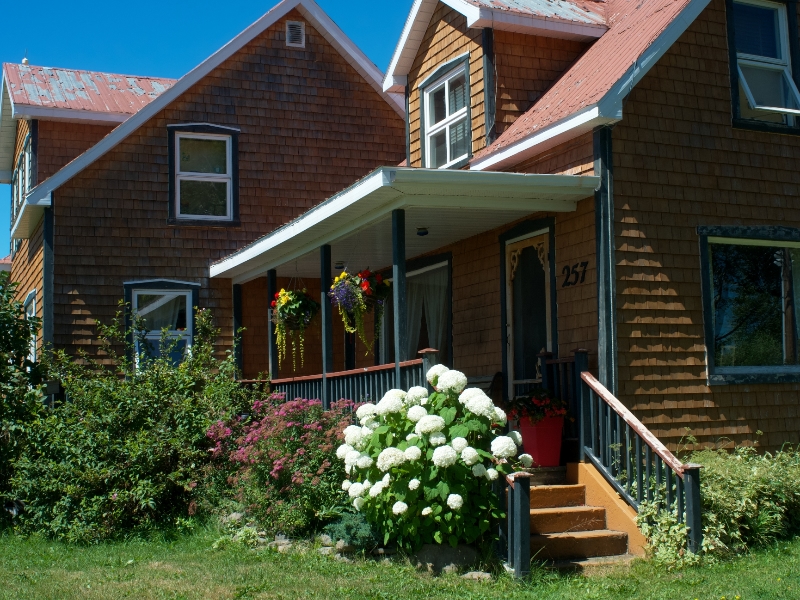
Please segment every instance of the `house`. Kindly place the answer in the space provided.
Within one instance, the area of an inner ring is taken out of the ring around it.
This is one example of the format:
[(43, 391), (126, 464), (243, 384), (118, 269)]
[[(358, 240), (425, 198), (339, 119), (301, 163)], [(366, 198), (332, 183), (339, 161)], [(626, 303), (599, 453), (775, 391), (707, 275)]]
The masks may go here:
[(22, 298), (29, 296), (43, 322), (42, 344), (98, 357), (95, 322), (110, 322), (123, 298), (148, 322), (154, 348), (163, 326), (177, 342), (178, 352), (192, 343), (193, 308), (210, 308), (222, 330), (221, 354), (233, 344), (235, 311), (263, 316), (245, 332), (245, 344), (254, 347), (260, 330), (266, 327), (266, 285), (246, 285), (234, 295), (230, 283), (209, 279), (209, 263), (243, 247), (299, 215), (382, 164), (397, 164), (405, 154), (402, 96), (382, 90), (382, 74), (312, 0), (283, 1), (181, 79), (174, 81), (5, 64), (0, 136), (7, 178), (16, 181), (11, 235), (14, 242), (12, 270)]

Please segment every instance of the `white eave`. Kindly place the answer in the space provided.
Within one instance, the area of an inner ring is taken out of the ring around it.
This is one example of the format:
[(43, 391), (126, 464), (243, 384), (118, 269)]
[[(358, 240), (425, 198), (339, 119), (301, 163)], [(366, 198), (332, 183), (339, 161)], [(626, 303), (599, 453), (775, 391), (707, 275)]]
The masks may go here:
[(10, 184), (14, 168), (14, 157), (16, 137), (16, 122), (12, 117), (13, 108), (4, 75), (0, 81), (0, 184)]
[[(442, 2), (465, 16), (467, 20), (467, 26), (471, 28), (491, 28), (519, 33), (570, 40), (587, 41), (599, 38), (609, 29), (605, 24), (553, 18), (513, 12), (499, 8), (479, 7), (462, 0), (442, 0)], [(415, 0), (410, 12), (383, 82), (383, 89), (388, 92), (402, 93), (405, 89), (407, 78), (437, 4), (437, 0)]]
[(36, 200), (32, 200), (29, 194), (23, 202), (16, 219), (12, 226), (10, 239), (28, 239), (32, 236), (43, 216), (45, 209), (51, 207), (52, 203), (52, 195), (49, 194)]
[[(329, 199), (290, 223), (211, 266), (210, 277), (231, 278), (237, 284), (262, 276), (269, 270), (285, 266), (289, 275), (311, 275), (318, 272), (318, 248), (329, 243), (335, 259), (359, 262), (359, 268), (376, 267), (391, 263), (390, 224), (393, 209), (406, 209), (406, 256), (411, 257), (429, 252), (540, 211), (567, 212), (575, 210), (578, 201), (592, 195), (599, 184), (599, 177), (485, 172), (454, 170), (439, 170), (381, 167), (347, 189)], [(416, 236), (416, 228), (423, 226), (429, 231), (425, 236)]]

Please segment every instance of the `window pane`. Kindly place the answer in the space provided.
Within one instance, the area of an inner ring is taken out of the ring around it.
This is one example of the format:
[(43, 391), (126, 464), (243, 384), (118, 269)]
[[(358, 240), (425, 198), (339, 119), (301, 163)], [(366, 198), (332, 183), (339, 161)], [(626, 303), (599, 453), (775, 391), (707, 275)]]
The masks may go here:
[(429, 108), (430, 112), (429, 121), (429, 125), (433, 125), (445, 119), (447, 115), (446, 111), (445, 96), (445, 87), (443, 86), (430, 94), (430, 104)]
[(744, 76), (748, 86), (755, 99), (757, 105), (769, 107), (797, 109), (798, 105), (789, 83), (786, 79), (784, 70), (763, 68), (740, 64), (740, 68)]
[(151, 294), (137, 294), (135, 310), (137, 314), (143, 318), (146, 331), (156, 332), (166, 327), (171, 331), (183, 331), (187, 329), (187, 295), (177, 293), (163, 293), (155, 292)]
[(738, 3), (734, 3), (734, 21), (736, 52), (778, 59), (782, 59), (779, 38), (779, 17), (777, 9)]
[[(791, 286), (785, 284), (791, 280), (790, 267), (783, 268), (784, 262), (788, 262), (784, 248), (775, 247), (710, 244), (713, 286), (715, 362), (717, 366), (769, 366), (795, 362), (793, 354), (785, 353), (784, 331), (792, 331), (791, 314), (786, 314), (783, 308), (791, 306), (791, 302), (784, 302), (786, 296), (791, 294)], [(794, 346), (793, 335), (790, 346)]]
[(217, 140), (186, 138), (179, 138), (180, 166), (180, 172), (212, 173), (227, 174), (227, 142), (223, 140)]
[(227, 217), (227, 182), (180, 180), (180, 215), (185, 216), (189, 215), (204, 216), (212, 216)]
[(466, 118), (450, 127), (450, 151), (451, 161), (468, 154), (468, 146), (469, 138)]
[(740, 117), (747, 119), (751, 119), (774, 123), (787, 124), (787, 115), (773, 112), (768, 112), (752, 108), (747, 98), (743, 87), (740, 80), (739, 85), (739, 93)]
[[(187, 339), (172, 338), (167, 340), (164, 350), (168, 352), (170, 362), (176, 366), (182, 362), (186, 354), (187, 346)], [(138, 352), (140, 359), (149, 358), (156, 359), (162, 357), (161, 339), (148, 338), (138, 343)]]
[(447, 163), (447, 139), (446, 132), (444, 131), (430, 138), (430, 154), (431, 152), (430, 165), (433, 168), (437, 168)]
[(466, 79), (463, 73), (450, 81), (449, 86), (449, 114), (452, 114), (460, 110), (466, 106)]

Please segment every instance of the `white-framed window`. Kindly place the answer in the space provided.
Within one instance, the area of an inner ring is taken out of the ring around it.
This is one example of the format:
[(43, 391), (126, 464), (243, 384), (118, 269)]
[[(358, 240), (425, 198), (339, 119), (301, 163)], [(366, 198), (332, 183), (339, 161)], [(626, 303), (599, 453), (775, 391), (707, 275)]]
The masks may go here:
[(286, 21), (286, 47), (305, 48), (305, 23), (296, 21)]
[(469, 96), (467, 77), (467, 63), (466, 62), (423, 89), (424, 103), (424, 136), (426, 163), (426, 168), (448, 168), (469, 156), (471, 133), (468, 110)]
[[(36, 318), (36, 290), (34, 289), (27, 294), (24, 304), (25, 319), (30, 320)], [(28, 359), (32, 362), (36, 362), (37, 358), (37, 338), (34, 332), (29, 342), (29, 348)]]
[(792, 77), (786, 4), (763, 0), (733, 0), (733, 15), (739, 86), (739, 113), (742, 118), (793, 125), (796, 117), (800, 114), (800, 93)]
[(25, 197), (32, 187), (32, 160), (30, 136), (27, 136), (23, 144), (22, 150), (18, 156), (14, 171), (12, 175), (12, 224), (18, 215)]
[(193, 338), (192, 321), (192, 291), (185, 289), (135, 289), (131, 290), (131, 301), (133, 313), (142, 319), (143, 330), (135, 341), (135, 350), (137, 359), (142, 356), (159, 357), (161, 353), (161, 345), (162, 335), (166, 334), (166, 341), (171, 347), (169, 348), (170, 356), (175, 364), (180, 363), (191, 347)]
[(175, 214), (178, 219), (197, 220), (232, 220), (232, 147), (230, 135), (178, 132), (175, 136)]

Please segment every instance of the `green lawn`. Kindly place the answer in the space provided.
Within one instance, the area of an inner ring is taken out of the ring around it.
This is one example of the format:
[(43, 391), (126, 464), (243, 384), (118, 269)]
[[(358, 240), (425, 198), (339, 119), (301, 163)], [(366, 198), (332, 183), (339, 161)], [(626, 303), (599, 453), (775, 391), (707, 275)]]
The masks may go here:
[(492, 599), (534, 598), (539, 599), (616, 598), (657, 599), (771, 600), (800, 598), (800, 540), (784, 542), (771, 549), (717, 565), (670, 573), (643, 560), (630, 567), (589, 578), (535, 571), (530, 581), (519, 583), (504, 575), (488, 582), (465, 581), (457, 576), (434, 577), (418, 573), (400, 560), (387, 564), (362, 559), (348, 565), (310, 550), (288, 554), (233, 548), (217, 551), (211, 549), (214, 533), (204, 532), (171, 542), (129, 542), (86, 547), (73, 547), (38, 539), (24, 539), (0, 535), (0, 599), (106, 599), (313, 598)]

